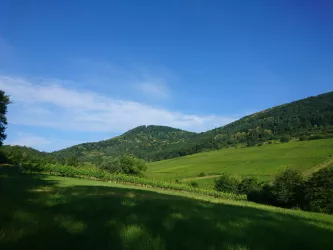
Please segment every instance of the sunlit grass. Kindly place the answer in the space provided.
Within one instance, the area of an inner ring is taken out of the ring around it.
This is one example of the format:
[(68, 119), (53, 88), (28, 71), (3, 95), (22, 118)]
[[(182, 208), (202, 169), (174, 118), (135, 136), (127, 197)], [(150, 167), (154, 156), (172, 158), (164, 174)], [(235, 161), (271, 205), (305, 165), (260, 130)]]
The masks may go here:
[[(293, 168), (308, 172), (319, 164), (333, 159), (333, 139), (323, 139), (325, 140), (301, 141), (292, 141), (288, 143), (274, 144), (267, 144), (259, 147), (239, 148), (229, 148), (216, 151), (200, 153), (173, 159), (149, 163), (146, 176), (150, 178), (167, 180), (176, 179), (181, 179), (189, 177), (198, 177), (200, 173), (213, 173), (215, 174), (228, 173), (241, 176), (255, 176), (264, 181), (272, 179), (275, 174), (287, 168)], [(201, 186), (211, 186), (213, 182), (213, 178), (209, 180), (200, 180)]]

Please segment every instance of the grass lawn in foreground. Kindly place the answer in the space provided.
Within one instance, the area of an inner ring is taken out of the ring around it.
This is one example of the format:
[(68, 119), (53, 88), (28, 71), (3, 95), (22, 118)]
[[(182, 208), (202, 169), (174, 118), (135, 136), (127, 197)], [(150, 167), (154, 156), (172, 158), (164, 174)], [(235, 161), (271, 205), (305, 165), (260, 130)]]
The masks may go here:
[(51, 250), (76, 249), (186, 249), (330, 249), (333, 244), (333, 216), (264, 206), (246, 202), (226, 201), (201, 197), (191, 198), (186, 194), (148, 190), (131, 186), (79, 179), (25, 175), (17, 175), (13, 169), (5, 170), (1, 169), (0, 179), (0, 249), (47, 249)]

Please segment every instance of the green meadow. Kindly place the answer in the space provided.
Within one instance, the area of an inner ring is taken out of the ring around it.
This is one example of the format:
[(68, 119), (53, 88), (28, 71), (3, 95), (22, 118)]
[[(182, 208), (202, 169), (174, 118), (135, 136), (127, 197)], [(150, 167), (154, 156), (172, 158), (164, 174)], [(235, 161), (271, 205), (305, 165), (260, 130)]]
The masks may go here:
[[(324, 167), (332, 161), (333, 157), (333, 139), (322, 139), (324, 140), (300, 141), (291, 141), (287, 143), (271, 144), (265, 144), (261, 146), (244, 148), (228, 148), (217, 151), (205, 152), (173, 159), (149, 163), (146, 175), (149, 178), (169, 180), (173, 180), (178, 179), (187, 182), (195, 180), (200, 186), (209, 187), (213, 187), (213, 178), (209, 178), (210, 175), (218, 175), (224, 173), (241, 176), (255, 176), (259, 179), (265, 181), (271, 180), (277, 173), (287, 168), (292, 168), (302, 170), (306, 176), (319, 168)], [(200, 173), (205, 173), (209, 177), (199, 177)]]
[(229, 201), (202, 196), (166, 191), (159, 191), (127, 185), (115, 184), (97, 181), (59, 177), (31, 175), (19, 175), (13, 170), (2, 170), (0, 177), (0, 198), (1, 202), (0, 211), (0, 249), (51, 249), (143, 249), (246, 249), (329, 249), (333, 243), (333, 216), (271, 207), (247, 202)]

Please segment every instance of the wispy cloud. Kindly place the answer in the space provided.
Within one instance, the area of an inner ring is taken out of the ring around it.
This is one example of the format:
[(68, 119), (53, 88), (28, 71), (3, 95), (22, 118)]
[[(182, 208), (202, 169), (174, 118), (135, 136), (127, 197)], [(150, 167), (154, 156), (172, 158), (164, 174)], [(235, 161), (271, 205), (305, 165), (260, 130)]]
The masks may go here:
[(162, 80), (156, 79), (150, 79), (152, 80), (140, 82), (135, 85), (136, 88), (144, 94), (152, 98), (165, 99), (169, 98), (170, 96), (170, 92), (166, 85)]
[(49, 127), (66, 130), (85, 131), (92, 131), (120, 133), (139, 125), (147, 125), (151, 124), (160, 125), (165, 125), (195, 131), (202, 131), (226, 124), (235, 120), (235, 117), (228, 117), (213, 115), (204, 115), (188, 114), (155, 107), (141, 103), (128, 100), (120, 100), (111, 98), (95, 92), (78, 90), (66, 87), (66, 81), (41, 79), (27, 79), (20, 77), (4, 76), (0, 76), (0, 88), (4, 90), (11, 95), (13, 102), (10, 108), (9, 117), (9, 122), (13, 124)]
[(16, 145), (34, 147), (42, 147), (46, 145), (51, 143), (52, 142), (48, 139), (44, 137), (34, 135), (26, 133), (20, 132), (18, 132), (14, 138), (8, 141), (7, 140), (7, 144), (12, 145)]

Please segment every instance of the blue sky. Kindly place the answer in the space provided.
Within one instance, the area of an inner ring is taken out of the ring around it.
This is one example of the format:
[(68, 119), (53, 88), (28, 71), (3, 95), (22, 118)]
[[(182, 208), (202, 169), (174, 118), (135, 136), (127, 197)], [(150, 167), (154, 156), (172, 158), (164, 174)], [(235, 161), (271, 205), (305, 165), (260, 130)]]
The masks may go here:
[(333, 1), (327, 1), (185, 1), (36, 1), (15, 1), (5, 0), (0, 2), (0, 88), (10, 94), (13, 102), (9, 108), (7, 138), (5, 143), (31, 146), (47, 152), (83, 142), (103, 140), (118, 135), (138, 125), (166, 125), (193, 131), (203, 131), (226, 124), (245, 115), (287, 102), (333, 90)]

